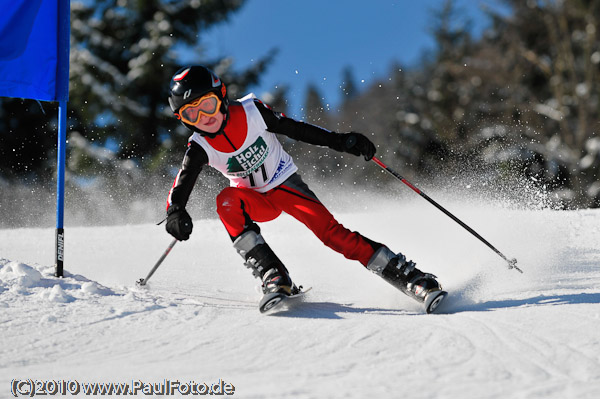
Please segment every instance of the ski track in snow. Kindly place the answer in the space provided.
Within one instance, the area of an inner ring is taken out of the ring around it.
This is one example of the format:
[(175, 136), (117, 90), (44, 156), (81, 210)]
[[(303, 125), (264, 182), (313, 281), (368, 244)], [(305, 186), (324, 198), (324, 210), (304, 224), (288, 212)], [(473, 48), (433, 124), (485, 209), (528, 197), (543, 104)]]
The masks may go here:
[(0, 398), (9, 397), (12, 378), (77, 380), (81, 382), (158, 382), (167, 379), (213, 383), (221, 379), (234, 385), (236, 398), (366, 398), (598, 398), (600, 394), (600, 211), (525, 211), (453, 205), (454, 212), (506, 255), (517, 258), (524, 274), (508, 269), (504, 261), (446, 217), (417, 202), (387, 204), (361, 213), (337, 215), (343, 224), (408, 255), (423, 270), (436, 274), (450, 294), (437, 313), (427, 316), (417, 304), (359, 265), (324, 247), (309, 231), (286, 215), (261, 226), (264, 236), (288, 267), (295, 282), (314, 289), (283, 312), (268, 316), (259, 314), (257, 284), (234, 251), (219, 220), (197, 220), (191, 240), (177, 244), (145, 288), (133, 284), (147, 273), (171, 241), (162, 228), (150, 225), (66, 228), (66, 278), (53, 278), (54, 229), (16, 229), (0, 231)]

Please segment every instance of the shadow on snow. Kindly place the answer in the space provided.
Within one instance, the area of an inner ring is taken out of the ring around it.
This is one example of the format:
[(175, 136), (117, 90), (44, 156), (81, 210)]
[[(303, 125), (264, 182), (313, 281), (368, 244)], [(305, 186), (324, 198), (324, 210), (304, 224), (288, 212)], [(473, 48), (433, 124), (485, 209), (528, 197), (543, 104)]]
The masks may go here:
[(549, 295), (539, 295), (531, 298), (515, 299), (508, 299), (475, 303), (470, 303), (466, 300), (459, 298), (453, 300), (450, 295), (445, 303), (441, 305), (438, 313), (449, 314), (463, 312), (492, 311), (502, 309), (525, 307), (566, 305), (575, 304), (596, 304), (600, 303), (600, 293), (581, 293), (577, 294)]

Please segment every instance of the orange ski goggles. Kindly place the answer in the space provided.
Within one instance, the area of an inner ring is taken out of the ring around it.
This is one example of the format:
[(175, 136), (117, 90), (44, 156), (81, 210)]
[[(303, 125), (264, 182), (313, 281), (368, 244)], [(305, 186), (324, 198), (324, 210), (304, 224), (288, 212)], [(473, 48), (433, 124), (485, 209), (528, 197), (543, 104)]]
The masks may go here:
[(215, 93), (210, 93), (180, 107), (179, 113), (175, 113), (176, 116), (184, 122), (188, 124), (195, 125), (200, 119), (203, 114), (209, 117), (215, 116), (219, 112), (222, 102)]

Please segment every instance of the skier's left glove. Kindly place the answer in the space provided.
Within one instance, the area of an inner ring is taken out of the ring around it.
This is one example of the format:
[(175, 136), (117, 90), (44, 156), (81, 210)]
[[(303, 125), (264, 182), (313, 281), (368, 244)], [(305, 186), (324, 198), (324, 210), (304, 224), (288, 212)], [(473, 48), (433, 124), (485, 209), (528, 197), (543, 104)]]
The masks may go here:
[(343, 145), (344, 151), (357, 156), (363, 155), (365, 160), (368, 161), (372, 159), (375, 154), (376, 150), (375, 146), (367, 137), (360, 133), (352, 132), (344, 134)]
[(179, 241), (188, 240), (193, 228), (192, 219), (184, 207), (174, 204), (169, 207), (167, 211), (166, 231)]

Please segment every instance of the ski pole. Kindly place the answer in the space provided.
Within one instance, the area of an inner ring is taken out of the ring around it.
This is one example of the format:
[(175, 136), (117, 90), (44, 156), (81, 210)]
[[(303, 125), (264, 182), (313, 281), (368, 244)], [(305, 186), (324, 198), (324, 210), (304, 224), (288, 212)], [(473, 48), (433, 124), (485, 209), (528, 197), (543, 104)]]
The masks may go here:
[(441, 211), (452, 219), (457, 223), (468, 231), (491, 249), (508, 263), (508, 269), (515, 269), (521, 273), (524, 273), (520, 268), (516, 266), (517, 261), (515, 258), (509, 259), (475, 231), (451, 213), (435, 201), (422, 191), (389, 167), (376, 157), (371, 158), (378, 165), (386, 171), (402, 182)]
[(147, 282), (161, 264), (177, 242), (177, 239), (173, 239), (173, 240), (154, 266), (150, 271), (145, 279), (143, 278), (142, 278), (136, 282), (138, 285), (142, 286), (146, 285)]

